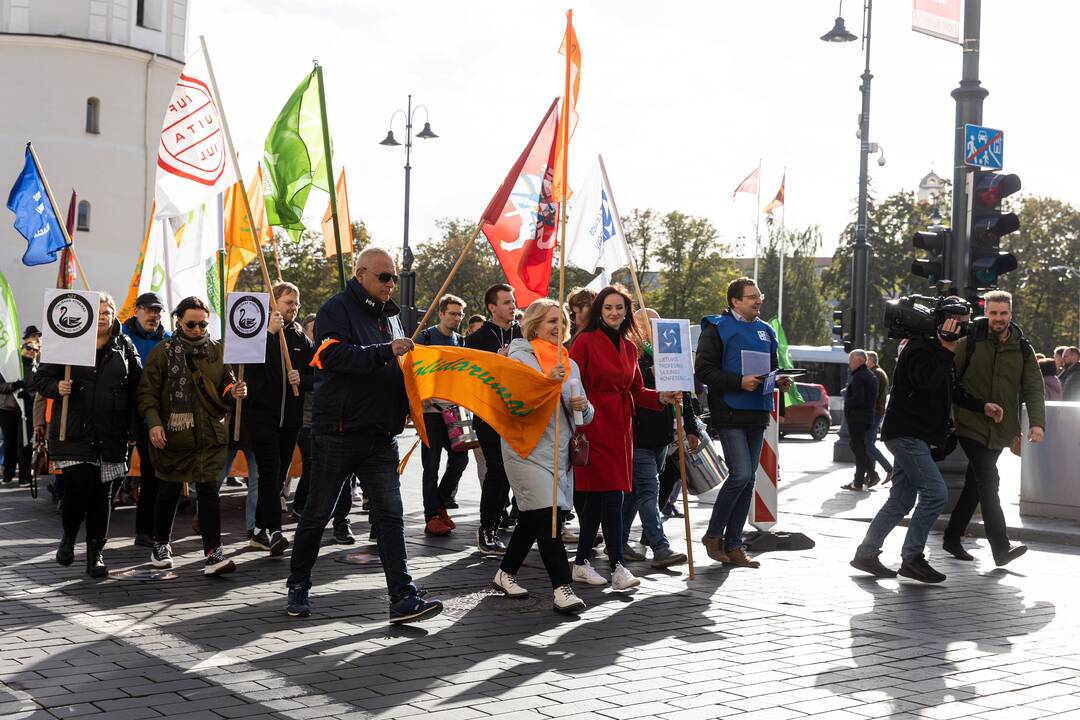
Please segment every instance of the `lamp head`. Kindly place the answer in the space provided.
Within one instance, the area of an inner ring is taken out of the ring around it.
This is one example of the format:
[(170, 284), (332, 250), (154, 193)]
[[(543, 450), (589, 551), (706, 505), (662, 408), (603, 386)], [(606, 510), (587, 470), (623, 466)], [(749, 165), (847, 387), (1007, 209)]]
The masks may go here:
[(425, 122), (423, 128), (417, 135), (418, 138), (427, 139), (434, 139), (440, 137), (433, 132), (430, 126), (430, 122)]
[(398, 146), (401, 144), (395, 140), (392, 130), (389, 130), (387, 135), (385, 139), (378, 144), (385, 146)]
[(828, 32), (820, 37), (821, 40), (828, 42), (848, 42), (856, 40), (858, 38), (846, 29), (844, 20), (842, 16), (838, 16), (835, 20), (833, 28)]

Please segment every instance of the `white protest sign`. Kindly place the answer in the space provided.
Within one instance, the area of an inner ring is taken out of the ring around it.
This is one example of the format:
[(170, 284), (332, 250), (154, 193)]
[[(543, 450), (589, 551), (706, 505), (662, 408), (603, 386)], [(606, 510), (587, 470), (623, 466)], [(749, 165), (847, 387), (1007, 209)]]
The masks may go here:
[(97, 326), (100, 297), (98, 292), (53, 289), (45, 289), (40, 361), (44, 363), (91, 367), (95, 366)]
[(654, 370), (657, 390), (662, 392), (669, 391), (694, 391), (694, 378), (689, 320), (685, 319), (676, 320), (652, 318), (652, 327)]
[(229, 364), (265, 363), (266, 333), (269, 316), (268, 297), (267, 293), (250, 292), (229, 292), (227, 302), (224, 347), (224, 363)]

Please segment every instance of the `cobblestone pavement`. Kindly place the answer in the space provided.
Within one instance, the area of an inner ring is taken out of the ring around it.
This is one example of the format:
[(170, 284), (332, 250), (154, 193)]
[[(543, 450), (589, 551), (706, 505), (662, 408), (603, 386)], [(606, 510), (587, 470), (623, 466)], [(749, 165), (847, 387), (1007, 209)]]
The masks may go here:
[[(1007, 569), (994, 569), (985, 541), (972, 542), (976, 563), (930, 558), (950, 577), (939, 587), (861, 577), (846, 565), (866, 523), (794, 514), (783, 517), (782, 530), (806, 532), (817, 544), (812, 550), (764, 553), (760, 570), (727, 570), (711, 562), (696, 543), (697, 578), (633, 563), (644, 583), (633, 595), (586, 587), (578, 590), (590, 607), (577, 620), (552, 613), (550, 589), (535, 552), (519, 578), (533, 593), (528, 600), (508, 600), (488, 588), (497, 563), (473, 554), (478, 494), (472, 467), (465, 474), (458, 530), (448, 539), (423, 537), (418, 463), (414, 457), (404, 480), (411, 568), (419, 583), (447, 603), (444, 615), (416, 627), (388, 627), (385, 588), (361, 512), (353, 515), (358, 546), (325, 546), (314, 573), (313, 616), (295, 620), (284, 615), (286, 559), (243, 550), (242, 496), (233, 489), (223, 502), (225, 539), (239, 564), (236, 574), (212, 580), (201, 575), (200, 541), (190, 530), (190, 515), (178, 515), (175, 579), (152, 581), (120, 578), (121, 570), (147, 571), (147, 550), (131, 546), (133, 510), (115, 511), (106, 556), (114, 577), (96, 582), (82, 575), (83, 545), (70, 569), (52, 562), (60, 525), (47, 499), (31, 500), (25, 489), (0, 489), (0, 718), (293, 718), (574, 718), (757, 719), (816, 718), (1080, 718), (1080, 555), (1075, 548), (1039, 544)], [(782, 452), (788, 467), (828, 466), (821, 451), (785, 443)], [(692, 503), (695, 538), (704, 532), (709, 498)], [(886, 545), (885, 562), (897, 563), (901, 530)], [(680, 519), (665, 524), (675, 547), (684, 539)]]

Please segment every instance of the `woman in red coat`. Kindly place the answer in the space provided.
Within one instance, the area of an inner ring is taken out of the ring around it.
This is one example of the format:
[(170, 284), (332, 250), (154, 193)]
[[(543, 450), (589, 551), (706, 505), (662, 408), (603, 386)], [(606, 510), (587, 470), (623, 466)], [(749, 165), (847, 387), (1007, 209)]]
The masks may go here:
[(575, 336), (569, 353), (580, 369), (585, 394), (593, 404), (595, 412), (592, 422), (582, 428), (589, 442), (589, 463), (574, 470), (576, 503), (580, 516), (580, 538), (572, 574), (573, 580), (601, 586), (607, 582), (588, 562), (592, 543), (598, 528), (602, 526), (612, 577), (613, 590), (627, 590), (641, 583), (624, 567), (621, 525), (623, 494), (631, 491), (632, 443), (632, 418), (636, 404), (656, 411), (664, 404), (677, 403), (678, 393), (661, 393), (644, 387), (638, 364), (638, 349), (630, 337), (635, 332), (631, 311), (631, 297), (622, 285), (610, 285), (599, 292), (591, 307), (587, 327)]

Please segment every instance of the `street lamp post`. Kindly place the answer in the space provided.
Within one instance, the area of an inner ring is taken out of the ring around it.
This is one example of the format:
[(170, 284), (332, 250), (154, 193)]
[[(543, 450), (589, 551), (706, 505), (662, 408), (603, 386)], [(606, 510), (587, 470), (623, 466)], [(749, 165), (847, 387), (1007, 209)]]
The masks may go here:
[[(868, 206), (868, 167), (869, 155), (873, 152), (869, 138), (870, 96), (872, 74), (870, 70), (870, 53), (872, 0), (864, 0), (862, 37), (865, 54), (865, 63), (860, 89), (862, 97), (862, 109), (859, 120), (860, 158), (858, 213), (855, 242), (853, 248), (851, 287), (851, 302), (853, 318), (852, 341), (855, 347), (865, 347), (868, 309), (868, 289), (869, 277), (868, 270), (869, 248), (867, 242)], [(820, 38), (827, 42), (853, 42), (857, 37), (845, 29), (841, 0), (840, 13), (835, 21), (833, 29)]]
[[(1077, 267), (1065, 265), (1058, 265), (1051, 268), (1053, 272), (1061, 273), (1067, 276), (1076, 278), (1080, 281), (1080, 267)], [(1078, 291), (1078, 344), (1080, 344), (1080, 291)]]
[(415, 306), (416, 294), (415, 274), (412, 268), (414, 257), (409, 244), (411, 169), (411, 157), (413, 120), (415, 112), (423, 108), (425, 115), (424, 128), (415, 136), (422, 139), (433, 139), (438, 137), (431, 129), (426, 106), (420, 104), (413, 109), (410, 93), (407, 103), (407, 110), (396, 110), (391, 118), (387, 136), (379, 144), (386, 146), (401, 146), (393, 134), (393, 124), (398, 114), (404, 115), (406, 124), (406, 144), (404, 219), (400, 296), (401, 300), (401, 323), (405, 334), (411, 334), (417, 322), (417, 314)]

